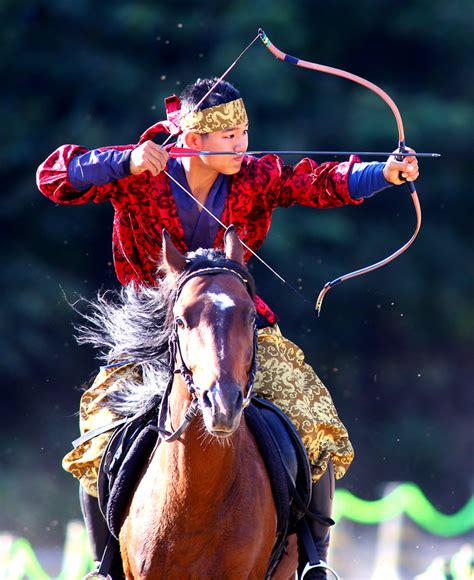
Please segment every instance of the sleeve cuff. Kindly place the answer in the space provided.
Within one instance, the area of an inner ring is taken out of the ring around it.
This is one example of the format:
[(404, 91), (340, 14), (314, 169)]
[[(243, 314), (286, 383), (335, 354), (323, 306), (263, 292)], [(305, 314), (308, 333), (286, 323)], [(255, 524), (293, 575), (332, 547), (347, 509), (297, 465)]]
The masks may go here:
[(92, 186), (99, 186), (107, 184), (114, 180), (122, 178), (131, 175), (130, 168), (130, 163), (131, 149), (119, 150), (110, 149), (105, 151), (95, 150), (90, 151), (72, 158), (68, 166), (68, 178), (71, 186), (80, 191), (87, 189)]
[(352, 166), (348, 181), (348, 185), (351, 196), (355, 199), (360, 199), (370, 197), (393, 185), (384, 178), (383, 171), (385, 166), (385, 162), (371, 162), (369, 163), (356, 163)]

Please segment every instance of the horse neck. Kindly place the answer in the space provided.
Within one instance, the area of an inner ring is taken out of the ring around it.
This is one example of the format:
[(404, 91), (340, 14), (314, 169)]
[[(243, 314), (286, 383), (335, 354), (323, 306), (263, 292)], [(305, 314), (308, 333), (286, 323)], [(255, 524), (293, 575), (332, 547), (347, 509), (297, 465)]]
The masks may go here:
[[(209, 434), (206, 430), (200, 413), (197, 414), (178, 442), (160, 444), (161, 451), (166, 457), (165, 461), (161, 461), (161, 468), (167, 470), (169, 483), (172, 487), (181, 486), (181, 491), (187, 493), (198, 493), (202, 496), (208, 494), (214, 498), (218, 494), (226, 495), (227, 491), (234, 483), (241, 473), (240, 467), (246, 439), (250, 435), (243, 419), (240, 428), (232, 435), (231, 440), (221, 441)], [(182, 378), (178, 375), (175, 380), (170, 397), (170, 427), (176, 428), (182, 421), (191, 401), (189, 394)]]

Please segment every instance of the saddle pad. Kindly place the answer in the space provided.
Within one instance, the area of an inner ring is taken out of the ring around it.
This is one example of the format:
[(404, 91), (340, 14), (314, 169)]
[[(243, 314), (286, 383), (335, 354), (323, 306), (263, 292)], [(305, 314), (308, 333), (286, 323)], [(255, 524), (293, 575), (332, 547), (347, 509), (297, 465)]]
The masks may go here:
[[(256, 396), (252, 400), (252, 405), (258, 409), (262, 418), (267, 424), (271, 432), (274, 436), (278, 447), (285, 461), (287, 467), (293, 471), (292, 476), (293, 483), (298, 502), (298, 505), (293, 505), (293, 509), (298, 519), (306, 513), (310, 503), (312, 490), (312, 477), (311, 468), (306, 449), (298, 432), (293, 424), (284, 412), (273, 403), (265, 399)], [(294, 468), (293, 462), (297, 462)]]
[(279, 450), (275, 444), (274, 439), (269, 431), (268, 425), (262, 417), (258, 408), (251, 404), (245, 411), (246, 422), (253, 435), (265, 464), (269, 477), (272, 489), (277, 515), (277, 536), (285, 535), (288, 528), (290, 515), (290, 494), (288, 478), (283, 463), (283, 459)]
[(266, 466), (270, 480), (277, 514), (277, 534), (268, 569), (265, 578), (270, 580), (285, 550), (288, 533), (295, 530), (297, 521), (302, 515), (310, 502), (311, 479), (310, 467), (303, 444), (297, 432), (284, 413), (273, 404), (265, 400), (254, 397), (251, 404), (245, 411), (246, 421), (254, 437)]
[(117, 434), (116, 440), (111, 439), (100, 468), (98, 483), (100, 506), (112, 535), (118, 539), (125, 512), (141, 472), (156, 444), (158, 436), (156, 428), (156, 420), (149, 420)]

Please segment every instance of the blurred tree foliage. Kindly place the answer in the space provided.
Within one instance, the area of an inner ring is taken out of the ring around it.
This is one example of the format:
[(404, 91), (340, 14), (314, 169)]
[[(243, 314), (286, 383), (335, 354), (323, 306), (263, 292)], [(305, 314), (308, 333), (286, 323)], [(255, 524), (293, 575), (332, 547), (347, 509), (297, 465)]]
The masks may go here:
[[(422, 160), (418, 187), (424, 213), (424, 228), (412, 249), (388, 268), (338, 287), (327, 296), (321, 318), (316, 320), (309, 306), (255, 263), (259, 291), (281, 315), (283, 331), (299, 343), (330, 388), (341, 416), (350, 430), (357, 453), (355, 462), (342, 485), (365, 497), (378, 497), (382, 481), (414, 480), (440, 509), (455, 510), (466, 501), (472, 481), (472, 423), (473, 329), (472, 222), (474, 207), (471, 189), (473, 106), (473, 5), (471, 0), (421, 0), (403, 4), (390, 0), (370, 1), (256, 0), (248, 7), (238, 0), (181, 2), (64, 0), (1, 0), (1, 156), (3, 263), (3, 297), (1, 323), (3, 416), (0, 453), (2, 510), (0, 528), (54, 539), (65, 520), (78, 512), (75, 481), (60, 470), (60, 459), (76, 435), (79, 389), (96, 371), (95, 353), (74, 343), (72, 323), (78, 320), (71, 306), (80, 296), (93, 297), (99, 288), (116, 287), (110, 248), (112, 213), (110, 206), (56, 207), (38, 193), (34, 180), (36, 166), (61, 143), (79, 143), (91, 148), (107, 144), (134, 143), (145, 128), (163, 117), (163, 99), (199, 77), (221, 74), (262, 26), (280, 47), (303, 58), (350, 70), (384, 87), (394, 98), (404, 115), (408, 144), (417, 149), (442, 152), (441, 160)], [(291, 67), (276, 60), (258, 43), (228, 76), (243, 92), (251, 118), (251, 145), (257, 148), (390, 149), (396, 146), (396, 128), (391, 113), (375, 95), (344, 80)], [(298, 207), (276, 212), (272, 231), (261, 255), (312, 301), (326, 280), (385, 256), (408, 239), (414, 226), (414, 212), (404, 187), (389, 190), (362, 205), (325, 213)]]

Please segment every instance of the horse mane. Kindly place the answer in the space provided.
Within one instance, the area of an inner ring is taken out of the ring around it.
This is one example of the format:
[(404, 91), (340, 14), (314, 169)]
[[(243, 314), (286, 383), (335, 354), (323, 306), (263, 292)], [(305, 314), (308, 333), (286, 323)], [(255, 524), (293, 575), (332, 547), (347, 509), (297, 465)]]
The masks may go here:
[(249, 281), (249, 293), (255, 298), (255, 288), (253, 279), (245, 266), (226, 258), (222, 251), (211, 249), (200, 249), (186, 255), (187, 267), (178, 276), (168, 271), (163, 263), (159, 268), (157, 279), (159, 283), (153, 287), (132, 283), (117, 291), (110, 291), (100, 294), (92, 301), (86, 301), (89, 307), (89, 313), (80, 313), (85, 322), (76, 327), (76, 339), (79, 344), (89, 344), (100, 350), (99, 358), (107, 365), (117, 365), (129, 363), (134, 372), (129, 372), (119, 378), (120, 385), (114, 383), (107, 394), (107, 406), (115, 413), (127, 416), (146, 411), (157, 406), (169, 381), (172, 377), (174, 361), (170, 361), (168, 346), (173, 327), (172, 309), (181, 280), (194, 271), (209, 267), (223, 267), (232, 268)]

